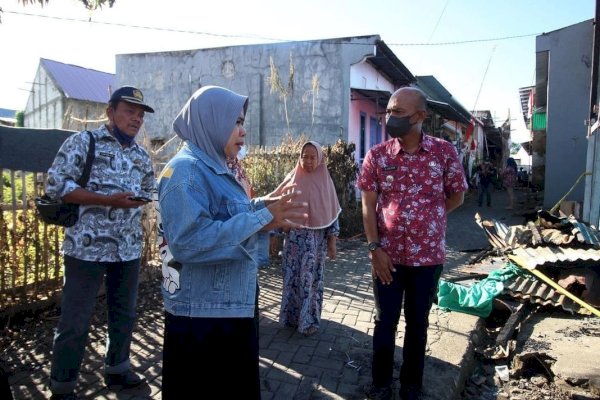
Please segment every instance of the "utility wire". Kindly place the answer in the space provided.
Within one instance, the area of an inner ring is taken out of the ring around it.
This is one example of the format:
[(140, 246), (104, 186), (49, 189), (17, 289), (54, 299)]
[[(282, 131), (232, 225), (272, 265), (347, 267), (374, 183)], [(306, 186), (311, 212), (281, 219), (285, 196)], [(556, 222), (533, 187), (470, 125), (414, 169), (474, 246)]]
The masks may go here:
[(434, 35), (445, 12), (446, 9), (449, 2), (449, 0), (447, 0), (442, 10), (434, 27), (432, 31), (428, 40), (428, 42), (430, 42)]
[[(436, 22), (426, 43), (430, 43), (435, 33), (436, 32), (441, 20), (444, 15), (446, 9), (449, 2), (449, 0), (447, 0), (443, 8), (440, 13)], [(421, 53), (418, 64), (419, 68), (421, 67), (423, 58), (423, 53)]]
[[(2, 13), (10, 14), (66, 21), (111, 26), (140, 29), (168, 32), (210, 36), (228, 38), (259, 39), (280, 42), (300, 41), (277, 38), (249, 35), (233, 35), (177, 29), (125, 24), (110, 22), (94, 21), (90, 19), (82, 19), (41, 15), (7, 10), (3, 10)], [(457, 41), (426, 43), (388, 43), (388, 46), (442, 46), (497, 41), (515, 39), (542, 35), (544, 33), (532, 33), (530, 34), (516, 35), (492, 38), (474, 39)], [(345, 44), (365, 45), (362, 43), (354, 43), (342, 42)]]
[(66, 21), (86, 23), (100, 25), (113, 26), (129, 28), (141, 29), (179, 33), (203, 35), (230, 38), (255, 38), (274, 41), (283, 41), (279, 39), (248, 35), (237, 35), (219, 34), (215, 33), (184, 30), (169, 28), (154, 27), (138, 25), (132, 25), (110, 22), (94, 21), (90, 18), (89, 20), (73, 18), (51, 16), (34, 14), (31, 13), (19, 12), (4, 10), (3, 13), (19, 15)]
[(502, 37), (481, 39), (477, 39), (458, 41), (445, 42), (429, 43), (393, 43), (388, 45), (403, 46), (431, 46), (452, 45), (472, 43), (483, 42), (497, 41), (504, 40), (521, 38), (541, 35), (544, 33), (531, 33), (533, 34), (528, 34), (509, 36)]
[(493, 54), (496, 48), (496, 46), (494, 45), (488, 61), (488, 63), (484, 72), (484, 73), (475, 101), (475, 103), (472, 109), (476, 111), (477, 104), (485, 79), (490, 66)]

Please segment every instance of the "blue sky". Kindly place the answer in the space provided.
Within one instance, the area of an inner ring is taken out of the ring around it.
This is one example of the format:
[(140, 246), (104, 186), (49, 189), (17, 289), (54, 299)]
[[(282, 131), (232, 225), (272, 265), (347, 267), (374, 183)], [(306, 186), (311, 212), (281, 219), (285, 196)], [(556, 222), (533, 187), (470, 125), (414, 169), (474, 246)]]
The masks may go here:
[[(109, 72), (115, 72), (114, 54), (151, 52), (270, 42), (274, 40), (307, 40), (378, 34), (414, 75), (434, 75), (466, 109), (489, 109), (500, 124), (510, 114), (513, 121), (513, 138), (519, 142), (524, 136), (518, 88), (533, 85), (535, 74), (535, 36), (594, 18), (595, 0), (432, 0), (410, 1), (306, 0), (301, 2), (284, 0), (257, 0), (253, 2), (234, 0), (210, 2), (182, 0), (116, 0), (114, 7), (89, 13), (77, 0), (50, 0), (49, 6), (22, 6), (15, 0), (0, 0), (0, 7), (4, 9), (0, 31), (3, 59), (0, 65), (0, 108), (24, 109), (40, 57)], [(131, 26), (155, 27), (159, 29), (140, 29)], [(43, 18), (25, 14), (36, 14), (52, 18)], [(514, 36), (524, 36), (519, 38), (501, 39)]]

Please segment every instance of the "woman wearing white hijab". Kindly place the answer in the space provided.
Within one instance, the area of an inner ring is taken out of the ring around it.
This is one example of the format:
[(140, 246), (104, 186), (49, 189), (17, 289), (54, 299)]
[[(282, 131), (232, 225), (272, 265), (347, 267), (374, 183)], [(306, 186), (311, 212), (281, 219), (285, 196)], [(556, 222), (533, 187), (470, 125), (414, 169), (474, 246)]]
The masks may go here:
[(251, 200), (227, 165), (227, 158), (236, 157), (244, 143), (246, 132), (243, 126), (248, 98), (221, 87), (207, 86), (194, 93), (174, 120), (173, 127), (177, 135), (185, 141), (184, 147), (167, 163), (160, 176), (158, 194), (160, 216), (159, 231), (162, 254), (173, 254), (167, 268), (163, 268), (163, 293), (165, 312), (162, 399), (201, 398), (235, 398), (242, 391), (247, 399), (260, 399), (256, 319), (258, 266), (268, 260), (267, 232), (271, 229), (297, 227), (287, 219), (307, 219), (304, 204), (290, 201), (297, 193), (277, 197), (270, 195), (263, 199)]

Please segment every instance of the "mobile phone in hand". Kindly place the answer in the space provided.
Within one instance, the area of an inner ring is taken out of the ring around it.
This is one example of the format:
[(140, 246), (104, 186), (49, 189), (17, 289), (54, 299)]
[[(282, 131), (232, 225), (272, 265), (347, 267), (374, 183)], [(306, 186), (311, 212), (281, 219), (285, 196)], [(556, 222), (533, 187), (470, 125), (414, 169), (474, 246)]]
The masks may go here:
[(153, 201), (149, 198), (141, 196), (131, 196), (133, 197), (129, 197), (128, 199), (136, 201), (150, 202)]

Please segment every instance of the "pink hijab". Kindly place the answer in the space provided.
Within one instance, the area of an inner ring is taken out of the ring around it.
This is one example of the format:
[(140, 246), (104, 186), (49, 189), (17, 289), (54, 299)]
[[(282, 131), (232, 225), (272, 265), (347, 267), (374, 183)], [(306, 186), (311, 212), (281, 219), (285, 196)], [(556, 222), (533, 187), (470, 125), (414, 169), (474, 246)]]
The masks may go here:
[(293, 200), (295, 201), (308, 203), (308, 212), (309, 218), (305, 227), (311, 229), (321, 229), (329, 227), (338, 217), (341, 210), (334, 185), (324, 161), (322, 149), (319, 143), (312, 141), (308, 141), (302, 147), (302, 151), (309, 144), (314, 146), (317, 150), (318, 164), (316, 168), (310, 173), (305, 171), (301, 166), (301, 160), (302, 152), (297, 162), (296, 166), (286, 177), (283, 184), (290, 183), (296, 183), (296, 190), (300, 190), (302, 193)]

